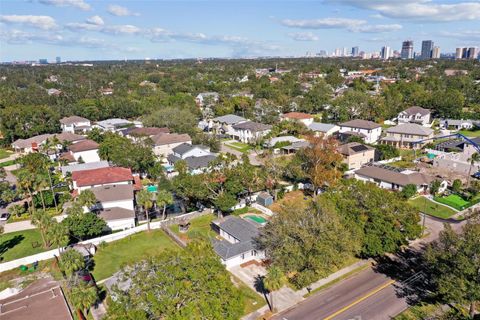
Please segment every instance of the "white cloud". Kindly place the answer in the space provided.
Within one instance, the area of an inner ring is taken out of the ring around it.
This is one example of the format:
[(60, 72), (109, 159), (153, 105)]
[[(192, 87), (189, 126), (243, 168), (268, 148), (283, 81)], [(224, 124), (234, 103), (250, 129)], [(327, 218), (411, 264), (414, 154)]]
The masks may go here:
[(102, 27), (102, 26), (97, 25), (89, 23), (77, 23), (73, 22), (75, 23), (67, 23), (64, 27), (74, 32), (85, 31), (101, 31)]
[(346, 29), (352, 32), (373, 33), (380, 33), (396, 31), (400, 30), (402, 26), (398, 24), (369, 25), (366, 20), (353, 19), (343, 18), (322, 18), (324, 19), (302, 20), (283, 19), (281, 22), (282, 25), (293, 28), (312, 29), (327, 29), (331, 28), (340, 29)]
[(101, 32), (115, 34), (135, 34), (140, 32), (142, 30), (138, 27), (133, 25), (114, 25), (110, 26), (106, 26), (101, 29)]
[(19, 24), (27, 26), (39, 28), (44, 30), (48, 30), (53, 29), (57, 27), (57, 25), (55, 21), (52, 17), (48, 16), (21, 15), (0, 15), (0, 21), (9, 24)]
[(294, 40), (299, 41), (318, 41), (319, 39), (320, 38), (316, 35), (310, 32), (302, 32), (298, 33), (289, 33), (288, 36)]
[(70, 6), (74, 7), (87, 11), (91, 9), (91, 6), (83, 0), (39, 0), (39, 2), (43, 4), (56, 6), (59, 7), (65, 7)]
[(455, 32), (449, 31), (444, 31), (440, 32), (440, 35), (444, 37), (459, 39), (460, 40), (470, 42), (468, 43), (475, 42), (480, 42), (480, 29), (476, 30), (472, 30), (454, 31)]
[(109, 13), (115, 16), (138, 16), (141, 14), (132, 12), (130, 10), (125, 7), (117, 5), (109, 5), (108, 9), (107, 10)]
[(104, 21), (103, 20), (100, 16), (96, 15), (86, 19), (86, 21), (87, 23), (99, 26), (104, 25)]
[(472, 20), (476, 20), (480, 19), (480, 1), (472, 2), (440, 3), (435, 3), (430, 0), (401, 0), (403, 1), (388, 0), (329, 0), (330, 3), (336, 3), (350, 5), (358, 8), (374, 10), (386, 17), (412, 20), (438, 22), (455, 21)]

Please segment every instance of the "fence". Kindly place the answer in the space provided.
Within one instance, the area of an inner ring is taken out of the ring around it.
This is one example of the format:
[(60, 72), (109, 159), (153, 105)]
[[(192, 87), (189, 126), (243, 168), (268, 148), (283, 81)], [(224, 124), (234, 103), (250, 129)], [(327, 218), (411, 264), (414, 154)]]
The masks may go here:
[[(59, 250), (57, 249), (52, 250), (25, 257), (6, 262), (0, 264), (0, 272), (2, 272), (16, 268), (22, 265), (26, 265), (34, 263), (35, 261), (39, 261), (51, 259), (55, 256), (59, 256)], [(147, 230), (147, 224), (142, 224), (142, 225), (129, 229), (115, 233), (92, 239), (86, 240), (79, 243), (84, 244), (92, 244), (97, 245), (103, 242), (111, 242), (122, 239), (139, 232)], [(151, 229), (158, 229), (168, 225), (177, 223), (181, 220), (186, 219), (192, 219), (196, 217), (211, 213), (211, 209), (207, 209), (201, 212), (197, 211), (174, 217), (162, 221), (158, 221), (150, 223)]]

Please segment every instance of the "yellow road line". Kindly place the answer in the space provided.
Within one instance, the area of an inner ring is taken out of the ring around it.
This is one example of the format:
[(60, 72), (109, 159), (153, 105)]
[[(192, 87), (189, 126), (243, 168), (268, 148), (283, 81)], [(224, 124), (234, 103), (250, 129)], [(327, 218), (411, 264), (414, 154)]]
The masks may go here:
[(324, 320), (330, 320), (354, 306), (359, 303), (389, 286), (396, 282), (395, 280), (390, 280), (367, 294), (348, 305), (332, 314), (323, 319)]

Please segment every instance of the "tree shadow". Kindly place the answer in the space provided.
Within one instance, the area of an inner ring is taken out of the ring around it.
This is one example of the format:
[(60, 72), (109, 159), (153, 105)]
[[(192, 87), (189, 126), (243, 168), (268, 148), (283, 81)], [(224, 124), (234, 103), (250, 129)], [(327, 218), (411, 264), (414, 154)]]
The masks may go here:
[(1, 244), (0, 242), (0, 261), (3, 261), (3, 254), (7, 252), (8, 250), (13, 248), (22, 242), (25, 238), (23, 235), (17, 235), (12, 238), (2, 242)]
[(254, 287), (257, 292), (263, 295), (270, 309), (272, 308), (270, 300), (268, 299), (268, 295), (269, 291), (265, 288), (264, 284), (263, 280), (264, 281), (265, 276), (257, 275), (254, 280)]

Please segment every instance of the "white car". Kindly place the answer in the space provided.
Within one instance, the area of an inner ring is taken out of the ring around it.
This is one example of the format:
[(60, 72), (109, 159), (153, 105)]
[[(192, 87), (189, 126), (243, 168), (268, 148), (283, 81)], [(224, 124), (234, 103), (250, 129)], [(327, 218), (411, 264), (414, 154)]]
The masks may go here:
[(0, 216), (0, 221), (7, 221), (10, 216), (10, 214), (8, 213), (2, 213)]

